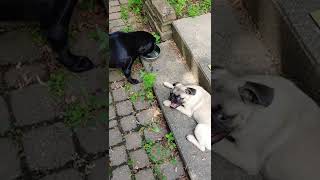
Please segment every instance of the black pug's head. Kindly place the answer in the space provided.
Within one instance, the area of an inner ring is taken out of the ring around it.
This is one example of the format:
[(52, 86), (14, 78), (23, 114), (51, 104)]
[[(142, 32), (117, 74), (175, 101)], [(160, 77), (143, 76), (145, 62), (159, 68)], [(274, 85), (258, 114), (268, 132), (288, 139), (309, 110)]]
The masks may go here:
[(234, 132), (246, 126), (247, 122), (254, 113), (262, 110), (272, 104), (274, 95), (274, 89), (262, 84), (255, 82), (247, 81), (239, 78), (229, 73), (225, 70), (221, 69), (214, 69), (213, 72), (213, 104), (212, 108), (213, 116), (212, 143), (216, 143), (225, 138), (232, 142), (236, 142), (236, 137), (232, 136)]
[(132, 34), (135, 38), (135, 42), (136, 48), (135, 46), (136, 52), (140, 55), (145, 55), (152, 52), (154, 49), (156, 42), (156, 41), (155, 37), (151, 34), (147, 32), (143, 31), (135, 31), (137, 32), (132, 32)]

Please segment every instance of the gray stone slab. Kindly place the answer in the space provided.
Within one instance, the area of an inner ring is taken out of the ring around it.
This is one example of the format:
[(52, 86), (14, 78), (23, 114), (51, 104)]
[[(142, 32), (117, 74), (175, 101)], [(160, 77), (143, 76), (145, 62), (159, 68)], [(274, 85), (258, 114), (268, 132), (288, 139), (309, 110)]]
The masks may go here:
[(8, 71), (6, 72), (4, 77), (6, 84), (10, 87), (16, 88), (25, 86), (31, 83), (37, 82), (37, 77), (39, 77), (42, 81), (46, 81), (48, 78), (48, 74), (45, 66), (44, 65), (36, 64), (34, 65), (24, 65), (19, 68), (12, 68)]
[(213, 53), (212, 61), (214, 65), (219, 65), (223, 66), (232, 71), (238, 74), (276, 74), (278, 71), (277, 63), (272, 57), (272, 56), (261, 40), (259, 40), (258, 36), (249, 26), (244, 24), (240, 24), (239, 19), (240, 15), (233, 11), (227, 0), (219, 0), (216, 9), (214, 16), (214, 19), (216, 26), (213, 26), (213, 45), (212, 49)]
[(114, 106), (109, 106), (109, 120), (115, 118), (116, 116), (115, 110)]
[(0, 115), (1, 119), (0, 134), (2, 134), (7, 131), (10, 127), (10, 117), (7, 105), (3, 98), (0, 95)]
[(181, 178), (183, 176), (185, 176), (184, 171), (183, 165), (180, 159), (177, 159), (175, 163), (169, 162), (163, 163), (165, 164), (160, 165), (160, 169), (163, 174), (166, 178), (168, 180), (175, 180)]
[(122, 142), (123, 141), (121, 132), (120, 132), (118, 128), (116, 127), (117, 128), (110, 129), (109, 132), (109, 146), (113, 146)]
[(13, 143), (11, 140), (4, 138), (0, 138), (0, 159), (1, 157), (0, 166), (0, 175), (1, 179), (11, 180), (17, 177), (21, 174), (20, 163), (20, 161), (18, 155), (18, 149)]
[(56, 173), (46, 176), (43, 178), (40, 179), (42, 180), (82, 180), (83, 178), (80, 173), (80, 172), (77, 171), (73, 169), (68, 169), (70, 170), (65, 170), (58, 173)]
[(136, 121), (137, 121), (135, 117), (132, 114), (131, 116), (127, 116), (122, 118), (121, 120), (120, 118), (120, 123), (122, 130), (126, 132), (136, 128), (137, 126)]
[(117, 121), (116, 120), (112, 120), (110, 121), (109, 122), (109, 128), (113, 128), (117, 126)]
[(104, 126), (100, 123), (99, 122), (96, 126), (92, 127), (77, 128), (75, 131), (78, 138), (79, 138), (80, 144), (86, 151), (86, 152), (91, 153), (105, 152), (108, 148), (108, 133)]
[[(72, 51), (78, 55), (81, 55), (89, 57), (95, 65), (98, 65), (105, 64), (106, 58), (105, 59), (103, 55), (99, 49), (99, 42), (91, 38), (90, 37), (90, 33), (92, 33), (93, 32), (83, 31), (79, 33), (78, 33), (76, 37), (75, 36), (75, 41), (72, 41), (71, 46)], [(94, 31), (96, 30), (92, 30), (90, 31)]]
[(142, 146), (142, 139), (139, 133), (140, 132), (130, 132), (129, 134), (125, 135), (126, 144), (126, 148), (129, 150), (133, 150), (138, 148)]
[(29, 32), (19, 31), (14, 31), (12, 32), (5, 33), (0, 35), (0, 47), (1, 51), (0, 58), (0, 65), (9, 64), (15, 64), (21, 62), (32, 62), (41, 58), (41, 52), (39, 48), (33, 43), (32, 36)]
[(194, 76), (198, 79), (201, 86), (210, 91), (211, 87), (211, 72), (208, 67), (211, 63), (211, 13), (206, 14), (192, 18), (185, 18), (177, 20), (173, 22), (174, 35), (174, 39), (178, 46), (183, 56), (187, 61), (190, 68)]
[(31, 130), (31, 131), (24, 134), (22, 139), (26, 157), (27, 162), (30, 168), (34, 170), (39, 169), (46, 169), (58, 167), (63, 165), (67, 162), (75, 158), (75, 152), (72, 137), (71, 131), (65, 127), (63, 123), (58, 123), (47, 127), (43, 127), (36, 129)]
[(141, 99), (138, 100), (134, 102), (133, 101), (133, 105), (135, 109), (136, 111), (137, 109), (137, 111), (149, 108), (151, 106), (150, 103), (144, 100), (139, 100)]
[(181, 113), (173, 110), (167, 107), (164, 107), (162, 103), (165, 100), (169, 97), (169, 90), (163, 86), (163, 81), (174, 82), (179, 81), (183, 83), (197, 83), (196, 79), (194, 78), (192, 74), (188, 69), (187, 65), (178, 56), (175, 50), (176, 48), (172, 42), (168, 41), (160, 44), (163, 53), (160, 56), (155, 62), (150, 63), (142, 61), (148, 72), (152, 70), (152, 71), (157, 74), (157, 79), (155, 83), (154, 90), (158, 100), (160, 102), (159, 104), (170, 129), (173, 133), (177, 143), (177, 145), (188, 172), (189, 175), (192, 180), (202, 180), (211, 179), (211, 153), (208, 151), (202, 152), (189, 142), (186, 139), (186, 135), (193, 133), (196, 124), (193, 119), (189, 118)]
[(112, 91), (112, 92), (114, 99), (115, 102), (122, 101), (128, 99), (128, 96), (125, 89), (123, 88), (118, 88), (120, 89), (116, 89)]
[(144, 169), (146, 170), (142, 170), (135, 174), (135, 176), (136, 180), (155, 180), (155, 178), (153, 174), (152, 169)]
[(111, 180), (131, 180), (131, 172), (128, 166), (129, 165), (123, 165), (125, 166), (121, 166), (117, 168), (112, 172), (112, 176)]
[(128, 100), (126, 101), (120, 102), (116, 104), (117, 114), (117, 115), (121, 116), (125, 116), (130, 114), (134, 111), (132, 105), (132, 103)]
[(117, 166), (122, 164), (123, 163), (127, 162), (128, 158), (127, 159), (126, 147), (122, 145), (120, 146), (118, 146), (113, 148), (109, 151), (110, 157), (111, 166)]
[(109, 70), (109, 82), (119, 81), (123, 79), (124, 79), (124, 77), (122, 73), (118, 70)]
[(107, 78), (105, 69), (101, 68), (97, 68), (86, 72), (75, 74), (71, 78), (69, 82), (67, 83), (66, 92), (67, 95), (73, 95), (80, 96), (84, 93), (93, 93), (99, 91), (103, 91), (107, 89), (108, 88), (107, 84), (108, 80)]
[(88, 176), (88, 180), (105, 180), (110, 176), (107, 173), (107, 158), (105, 157), (103, 158), (101, 158), (92, 162), (93, 168), (90, 169), (90, 174)]
[(158, 132), (153, 131), (152, 128), (148, 128), (144, 129), (144, 135), (146, 140), (158, 141), (163, 139), (166, 134), (168, 133), (167, 129), (166, 129), (162, 127), (160, 127), (160, 131)]
[(259, 31), (266, 45), (278, 59), (281, 59), (281, 70), (288, 78), (293, 79), (298, 82), (299, 86), (314, 99), (319, 103), (320, 101), (320, 84), (318, 83), (320, 79), (320, 34), (319, 27), (311, 17), (310, 13), (320, 8), (320, 2), (316, 0), (307, 1), (299, 0), (294, 0), (290, 1), (286, 0), (276, 0), (272, 1), (264, 0), (259, 0), (259, 3), (253, 0), (249, 0), (245, 3), (248, 8), (249, 15), (251, 15), (253, 20), (259, 29)]
[(13, 91), (10, 95), (11, 100), (12, 110), (16, 119), (16, 123), (19, 125), (26, 125), (36, 123), (43, 121), (53, 120), (58, 114), (57, 108), (51, 95), (49, 92), (47, 87), (39, 84), (35, 84), (37, 85), (32, 85), (25, 88)]
[(132, 162), (133, 169), (138, 169), (146, 167), (150, 165), (151, 165), (151, 164), (147, 155), (145, 151), (146, 150), (140, 149), (136, 151), (134, 151), (129, 153), (130, 159), (131, 159), (133, 163)]
[(137, 114), (138, 124), (145, 125), (147, 125), (153, 122), (155, 117), (155, 109), (151, 108), (151, 109), (144, 110), (138, 113)]

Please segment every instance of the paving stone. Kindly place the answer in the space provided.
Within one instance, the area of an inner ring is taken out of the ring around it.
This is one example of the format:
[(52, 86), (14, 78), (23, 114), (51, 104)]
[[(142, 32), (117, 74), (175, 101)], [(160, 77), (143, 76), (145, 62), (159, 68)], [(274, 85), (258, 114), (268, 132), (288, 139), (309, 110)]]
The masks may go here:
[(109, 27), (112, 27), (110, 28), (114, 27), (125, 26), (125, 24), (123, 20), (121, 19), (117, 19), (115, 20), (110, 20), (109, 23)]
[(144, 169), (146, 170), (142, 170), (140, 171), (136, 174), (135, 175), (136, 180), (155, 180), (153, 173), (151, 169)]
[(115, 112), (114, 106), (109, 106), (109, 120), (115, 118), (116, 117), (116, 113)]
[(155, 110), (153, 109), (149, 109), (147, 110), (141, 111), (141, 112), (137, 114), (138, 123), (144, 125), (150, 124), (152, 121), (153, 123), (154, 115)]
[(0, 138), (0, 159), (1, 157), (0, 166), (0, 175), (1, 179), (8, 180), (14, 179), (15, 177), (19, 176), (21, 172), (20, 167), (20, 162), (18, 156), (18, 148), (14, 145), (12, 141), (8, 139)]
[(119, 81), (123, 79), (124, 79), (124, 77), (121, 73), (120, 71), (116, 70), (113, 70), (109, 71), (109, 82)]
[(130, 154), (130, 158), (133, 162), (133, 164), (132, 164), (134, 169), (138, 169), (146, 167), (150, 165), (150, 162), (148, 157), (146, 153), (143, 149), (139, 149), (139, 150), (128, 153)]
[(37, 77), (39, 77), (42, 81), (46, 81), (48, 78), (48, 74), (45, 66), (40, 64), (35, 64), (37, 65), (24, 65), (19, 68), (12, 68), (8, 71), (6, 72), (4, 77), (6, 84), (10, 87), (17, 88), (28, 85), (30, 83), (38, 82), (37, 81)]
[(68, 169), (70, 170), (65, 170), (58, 173), (56, 173), (46, 176), (43, 178), (40, 179), (42, 180), (81, 180), (83, 179), (80, 173), (77, 171), (73, 169)]
[(131, 180), (131, 172), (128, 166), (129, 165), (123, 165), (125, 166), (121, 166), (115, 169), (112, 173), (112, 179), (110, 180)]
[(166, 176), (166, 179), (169, 180), (173, 180), (180, 179), (178, 178), (185, 175), (183, 167), (183, 165), (180, 159), (177, 158), (177, 160), (175, 164), (174, 164), (171, 162), (167, 162), (161, 165), (160, 164), (160, 169), (164, 176)]
[(102, 124), (98, 123), (95, 127), (90, 127), (80, 128), (76, 129), (76, 134), (79, 139), (81, 145), (88, 153), (92, 153), (105, 152), (108, 148), (108, 141), (107, 136), (108, 138), (108, 133), (107, 131)]
[(120, 5), (118, 1), (109, 1), (109, 6), (111, 7), (115, 6), (119, 6)]
[(117, 113), (119, 116), (123, 116), (131, 114), (133, 112), (133, 108), (131, 103), (128, 99), (127, 101), (120, 102), (116, 104)]
[(33, 43), (32, 36), (30, 33), (22, 31), (15, 31), (6, 33), (0, 35), (0, 47), (1, 51), (0, 56), (0, 65), (9, 64), (15, 64), (20, 62), (24, 63), (25, 62), (32, 62), (41, 58), (41, 52), (37, 46)]
[(156, 132), (149, 128), (144, 129), (144, 135), (146, 140), (150, 140), (155, 141), (162, 140), (163, 137), (164, 139), (164, 137), (168, 132), (166, 128), (160, 127), (160, 131), (158, 132)]
[(110, 92), (108, 93), (109, 95), (109, 105), (113, 103), (112, 96)]
[(131, 130), (136, 128), (137, 127), (136, 123), (136, 119), (132, 114), (131, 116), (127, 116), (121, 119), (120, 120), (120, 124), (122, 128), (122, 130), (126, 132), (127, 131), (131, 131)]
[(125, 88), (118, 88), (120, 89), (116, 89), (112, 91), (112, 92), (114, 99), (115, 102), (122, 101), (128, 99), (128, 96), (126, 91)]
[(10, 114), (9, 116), (8, 108), (3, 98), (0, 95), (0, 115), (1, 119), (0, 134), (2, 134), (9, 129), (10, 125)]
[(120, 0), (120, 4), (127, 4), (128, 2), (128, 0)]
[(109, 128), (113, 128), (117, 126), (117, 121), (116, 120), (112, 120), (110, 121), (109, 122)]
[[(105, 59), (103, 55), (99, 49), (99, 42), (89, 37), (89, 36), (91, 32), (83, 31), (79, 33), (78, 33), (75, 41), (71, 43), (71, 48), (72, 50), (75, 54), (87, 56), (95, 65), (98, 65), (105, 64)], [(96, 30), (92, 30), (90, 31), (94, 31)]]
[(171, 150), (160, 143), (155, 143), (157, 144), (153, 145), (150, 152), (152, 157), (157, 161), (164, 161), (168, 160), (173, 156), (173, 152)]
[(109, 9), (109, 13), (121, 12), (119, 11), (121, 10), (120, 6), (114, 6)]
[(125, 136), (126, 142), (126, 146), (128, 150), (136, 149), (142, 146), (142, 139), (139, 133), (137, 132), (133, 132), (131, 133), (130, 133)]
[(109, 146), (113, 146), (117, 144), (118, 144), (123, 141), (121, 132), (120, 132), (118, 128), (113, 128), (115, 129), (110, 129), (109, 132)]
[(139, 111), (140, 110), (146, 109), (150, 107), (150, 103), (146, 101), (142, 100), (138, 100), (134, 102), (133, 101), (133, 105), (135, 109)]
[(72, 138), (72, 134), (62, 123), (58, 123), (47, 127), (43, 127), (36, 129), (31, 130), (31, 131), (24, 134), (22, 139), (25, 150), (26, 159), (31, 169), (45, 169), (57, 167), (64, 165), (68, 161), (72, 160), (75, 156), (75, 153)]
[(110, 33), (118, 31), (121, 31), (126, 27), (123, 23), (121, 26), (115, 26), (115, 27), (110, 25), (109, 30)]
[(94, 166), (91, 170), (90, 174), (88, 176), (88, 180), (107, 180), (108, 175), (107, 172), (108, 172), (107, 169), (107, 158), (105, 157), (94, 161), (93, 161), (92, 165), (94, 165)]
[(54, 102), (49, 92), (47, 87), (39, 84), (35, 85), (32, 85), (22, 89), (16, 90), (11, 93), (11, 98), (12, 110), (16, 119), (18, 125), (24, 125), (36, 123), (43, 121), (53, 120), (58, 114), (57, 109), (54, 105)]
[(121, 16), (120, 12), (115, 12), (117, 13), (113, 13), (109, 14), (109, 19), (112, 20), (120, 19), (121, 17)]
[(113, 148), (109, 153), (110, 153), (110, 158), (111, 166), (117, 166), (125, 162), (127, 162), (128, 158), (127, 160), (127, 155), (125, 146), (121, 145), (123, 146), (118, 146)]
[(80, 73), (72, 77), (68, 83), (67, 82), (66, 93), (67, 95), (72, 96), (70, 95), (80, 96), (84, 93), (94, 93), (98, 91), (103, 91), (107, 89), (108, 88), (107, 84), (107, 78), (105, 70), (102, 68), (97, 68), (86, 72)]
[(115, 81), (110, 84), (110, 89), (112, 89), (112, 90), (120, 88), (124, 86), (125, 84), (125, 82), (123, 81)]

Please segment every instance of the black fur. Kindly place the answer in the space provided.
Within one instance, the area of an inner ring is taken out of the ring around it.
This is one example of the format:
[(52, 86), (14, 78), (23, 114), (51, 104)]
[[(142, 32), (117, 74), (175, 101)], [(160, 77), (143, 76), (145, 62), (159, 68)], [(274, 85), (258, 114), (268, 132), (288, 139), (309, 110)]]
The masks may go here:
[(111, 55), (111, 59), (109, 65), (110, 68), (120, 68), (123, 72), (128, 81), (132, 84), (136, 84), (140, 82), (139, 81), (131, 77), (131, 69), (134, 62), (137, 58), (143, 55), (150, 53), (153, 49), (156, 41), (154, 37), (150, 33), (142, 31), (138, 31), (134, 32), (127, 33), (123, 32), (116, 32), (109, 34), (110, 41)]
[(81, 56), (77, 56), (71, 53), (69, 49), (68, 42), (68, 33), (70, 20), (76, 4), (78, 0), (0, 0), (0, 20), (11, 21), (17, 20), (30, 21), (36, 21), (40, 22), (41, 27), (53, 50), (58, 54), (58, 58), (59, 62), (63, 64), (68, 70), (75, 72), (81, 72), (89, 70), (93, 68), (93, 63), (86, 57)]

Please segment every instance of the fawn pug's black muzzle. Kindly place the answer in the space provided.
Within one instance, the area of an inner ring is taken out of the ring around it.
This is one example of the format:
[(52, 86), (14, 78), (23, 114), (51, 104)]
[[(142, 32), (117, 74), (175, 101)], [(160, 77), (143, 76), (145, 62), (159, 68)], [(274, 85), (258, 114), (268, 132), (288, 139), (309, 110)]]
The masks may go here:
[(223, 111), (223, 109), (221, 105), (216, 105), (218, 106), (213, 107), (213, 127), (211, 135), (211, 140), (212, 144), (214, 144), (220, 141), (226, 137), (231, 133), (232, 129), (229, 125), (228, 125), (233, 118), (233, 116), (227, 116)]
[(183, 100), (180, 95), (177, 95), (172, 92), (174, 91), (171, 91), (169, 96), (169, 100), (171, 101), (170, 107), (174, 109), (175, 109), (183, 104)]

